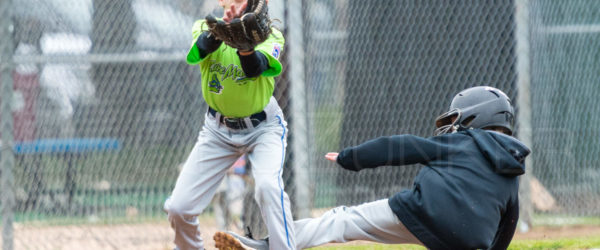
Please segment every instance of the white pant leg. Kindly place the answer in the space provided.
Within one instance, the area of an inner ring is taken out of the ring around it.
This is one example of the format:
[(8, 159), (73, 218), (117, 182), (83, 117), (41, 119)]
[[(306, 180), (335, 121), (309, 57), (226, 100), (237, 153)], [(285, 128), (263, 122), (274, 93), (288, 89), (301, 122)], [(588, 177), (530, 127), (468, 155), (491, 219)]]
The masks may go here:
[(206, 128), (211, 125), (208, 123), (200, 133), (198, 140), (186, 161), (180, 173), (171, 196), (165, 203), (164, 207), (167, 212), (171, 225), (175, 232), (175, 243), (180, 250), (191, 250), (204, 249), (203, 242), (200, 236), (200, 232), (198, 227), (197, 216), (209, 205), (227, 170), (235, 161), (240, 156), (238, 152), (225, 143), (215, 135), (213, 130)]
[(341, 243), (356, 240), (364, 240), (382, 243), (393, 244), (422, 244), (398, 219), (389, 206), (387, 198), (380, 200), (351, 207), (338, 207), (330, 210), (321, 216), (317, 218), (302, 219), (295, 222), (297, 248), (301, 249), (313, 247), (328, 243)]
[(294, 229), (289, 197), (285, 192), (282, 176), (285, 154), (287, 130), (285, 121), (281, 115), (276, 115), (268, 123), (261, 125), (259, 135), (252, 147), (252, 151), (248, 155), (252, 168), (252, 173), (255, 180), (255, 197), (268, 230), (270, 249), (274, 250), (295, 249), (296, 243), (294, 237), (295, 233)]

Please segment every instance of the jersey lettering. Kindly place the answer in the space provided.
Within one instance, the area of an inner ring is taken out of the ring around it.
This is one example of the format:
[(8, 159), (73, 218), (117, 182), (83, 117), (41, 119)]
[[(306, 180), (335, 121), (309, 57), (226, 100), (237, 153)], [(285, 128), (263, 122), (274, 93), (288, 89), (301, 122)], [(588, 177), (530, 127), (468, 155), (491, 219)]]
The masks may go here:
[(212, 79), (209, 83), (209, 91), (214, 92), (212, 93), (220, 94), (223, 88), (222, 84), (221, 83), (218, 79), (217, 74), (213, 74)]
[(244, 80), (246, 77), (243, 71), (239, 66), (232, 64), (227, 65), (229, 66), (225, 66), (213, 60), (211, 65), (209, 69), (209, 72), (216, 72), (216, 73), (221, 75), (220, 79), (223, 81), (227, 79), (227, 78), (231, 78), (232, 80), (237, 81)]

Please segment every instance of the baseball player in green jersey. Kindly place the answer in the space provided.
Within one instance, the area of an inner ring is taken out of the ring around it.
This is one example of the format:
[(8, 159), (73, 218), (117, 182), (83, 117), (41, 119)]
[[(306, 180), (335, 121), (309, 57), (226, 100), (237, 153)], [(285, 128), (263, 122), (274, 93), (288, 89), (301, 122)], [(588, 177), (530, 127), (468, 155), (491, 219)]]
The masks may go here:
[[(279, 106), (273, 95), (275, 81), (274, 77), (281, 73), (282, 67), (278, 60), (285, 42), (283, 34), (274, 28), (268, 39), (249, 50), (236, 49), (215, 38), (207, 26), (206, 20), (197, 20), (192, 29), (193, 42), (186, 59), (188, 64), (199, 66), (201, 73), (202, 94), (209, 107), (205, 117), (205, 121), (197, 140), (178, 177), (170, 198), (165, 201), (164, 207), (175, 234), (174, 242), (179, 250), (204, 249), (197, 218), (209, 204), (228, 169), (241, 155), (245, 154), (253, 167), (251, 172), (255, 181), (255, 198), (258, 203), (270, 237), (270, 249), (295, 249), (294, 230), (289, 198), (284, 189), (282, 177), (287, 136), (287, 125)], [(241, 15), (246, 7), (246, 0), (218, 0), (220, 5), (226, 9), (222, 22), (228, 23)]]

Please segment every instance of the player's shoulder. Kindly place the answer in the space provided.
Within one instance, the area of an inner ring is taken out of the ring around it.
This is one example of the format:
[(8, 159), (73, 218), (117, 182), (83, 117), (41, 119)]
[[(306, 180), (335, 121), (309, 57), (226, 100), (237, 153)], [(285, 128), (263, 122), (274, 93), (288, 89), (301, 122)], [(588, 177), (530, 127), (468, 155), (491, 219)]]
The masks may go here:
[(271, 27), (272, 35), (279, 36), (283, 37), (283, 35), (279, 28), (275, 27)]
[(439, 146), (442, 146), (450, 148), (456, 148), (456, 149), (464, 147), (466, 145), (473, 145), (474, 138), (473, 138), (462, 131), (458, 131), (460, 132), (449, 133), (438, 135), (432, 136), (427, 138), (427, 142), (433, 143)]
[(282, 42), (286, 41), (285, 40), (285, 39), (282, 32), (277, 28), (276, 27), (272, 27), (271, 29), (271, 33), (269, 39), (273, 39), (278, 40)]
[(457, 131), (459, 132), (449, 133), (443, 134), (430, 137), (429, 138), (430, 140), (445, 141), (453, 141), (465, 139), (470, 139), (470, 136), (464, 131)]

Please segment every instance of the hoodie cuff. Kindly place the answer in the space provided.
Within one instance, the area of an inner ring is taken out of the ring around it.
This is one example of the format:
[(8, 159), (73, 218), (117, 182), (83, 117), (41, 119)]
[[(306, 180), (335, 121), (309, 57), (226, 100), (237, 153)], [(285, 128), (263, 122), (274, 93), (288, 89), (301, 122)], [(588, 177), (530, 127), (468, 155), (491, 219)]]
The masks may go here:
[(215, 51), (221, 46), (222, 42), (221, 40), (217, 40), (210, 32), (206, 31), (201, 34), (196, 41), (196, 47), (198, 48), (200, 57), (204, 58), (209, 54)]

